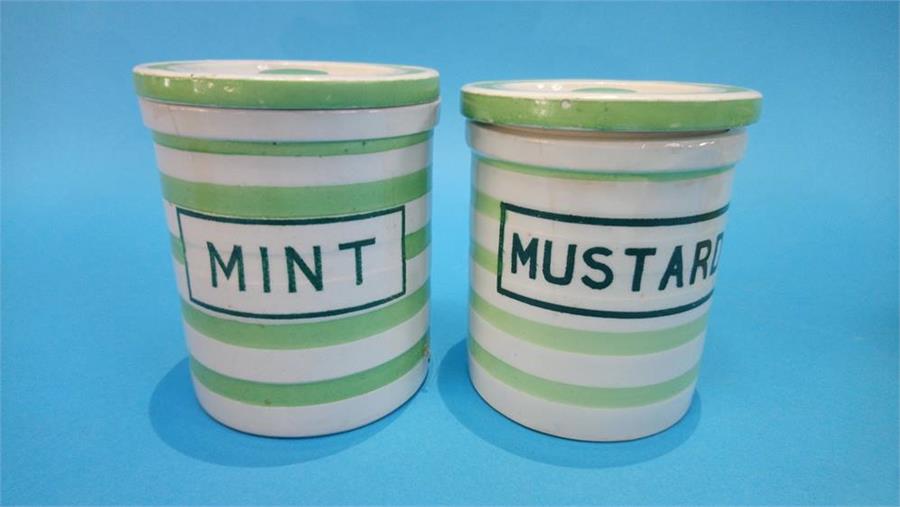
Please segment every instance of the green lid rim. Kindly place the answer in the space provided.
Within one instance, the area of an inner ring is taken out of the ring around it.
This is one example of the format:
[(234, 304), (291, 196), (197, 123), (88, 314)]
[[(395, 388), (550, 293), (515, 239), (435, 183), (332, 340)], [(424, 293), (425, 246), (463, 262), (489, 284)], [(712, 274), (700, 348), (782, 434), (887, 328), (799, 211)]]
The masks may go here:
[[(541, 98), (480, 93), (469, 85), (461, 91), (461, 109), (464, 116), (475, 122), (511, 126), (560, 129), (608, 131), (613, 132), (666, 132), (713, 131), (744, 127), (758, 121), (763, 103), (761, 96), (747, 98), (745, 93), (742, 98), (709, 100), (667, 100), (656, 98), (641, 99), (633, 94), (625, 98), (608, 96), (586, 97), (554, 97), (550, 94)], [(755, 92), (746, 89), (716, 85), (724, 90), (723, 97), (732, 92)]]
[(211, 75), (170, 72), (166, 73), (152, 73), (173, 64), (194, 63), (188, 60), (137, 65), (133, 70), (133, 78), (137, 95), (149, 99), (172, 104), (248, 109), (295, 109), (304, 110), (327, 109), (357, 109), (399, 107), (430, 103), (439, 99), (439, 74), (431, 68), (387, 65), (404, 71), (408, 78), (400, 77), (344, 80), (340, 79), (316, 78), (314, 74), (302, 79), (287, 79), (275, 73), (244, 77), (219, 77)]

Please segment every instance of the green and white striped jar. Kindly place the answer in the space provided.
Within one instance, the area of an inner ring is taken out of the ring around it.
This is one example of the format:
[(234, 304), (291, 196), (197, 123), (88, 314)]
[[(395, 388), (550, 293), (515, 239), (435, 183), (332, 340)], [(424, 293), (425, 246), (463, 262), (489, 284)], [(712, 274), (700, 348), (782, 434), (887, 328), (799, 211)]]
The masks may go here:
[(681, 83), (563, 80), (470, 83), (462, 90), (463, 112), (468, 118), (468, 141), (474, 153), (469, 358), (471, 379), (479, 394), (498, 411), (521, 424), (546, 433), (581, 440), (610, 441), (634, 439), (657, 433), (676, 423), (688, 410), (696, 384), (715, 278), (723, 245), (725, 218), (735, 165), (743, 154), (747, 138), (743, 127), (757, 120), (762, 97), (756, 91), (726, 86)]
[(393, 411), (413, 395), (424, 380), (428, 363), (431, 134), (438, 113), (438, 74), (434, 70), (409, 66), (293, 61), (198, 61), (145, 64), (133, 69), (144, 124), (153, 131), (194, 385), (200, 404), (214, 419), (245, 432), (273, 436), (314, 436), (360, 427)]

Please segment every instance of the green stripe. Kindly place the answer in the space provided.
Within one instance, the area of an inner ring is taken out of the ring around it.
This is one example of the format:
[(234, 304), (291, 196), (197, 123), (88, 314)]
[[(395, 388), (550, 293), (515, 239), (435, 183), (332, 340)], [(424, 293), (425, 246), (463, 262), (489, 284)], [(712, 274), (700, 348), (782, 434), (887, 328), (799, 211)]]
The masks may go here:
[(500, 381), (522, 392), (551, 401), (567, 404), (595, 408), (623, 408), (643, 406), (668, 399), (685, 390), (696, 380), (698, 373), (698, 364), (682, 375), (662, 383), (638, 387), (610, 388), (583, 386), (558, 382), (535, 376), (515, 368), (489, 353), (470, 337), (469, 342), (469, 352), (476, 362), (491, 375)]
[(498, 220), (500, 219), (500, 200), (496, 199), (473, 188), (473, 208), (478, 212), (491, 218)]
[(405, 236), (404, 241), (405, 256), (407, 260), (414, 258), (424, 251), (430, 243), (430, 224), (427, 224), (415, 232)]
[(372, 182), (341, 185), (293, 187), (235, 186), (192, 182), (161, 174), (164, 198), (174, 204), (195, 210), (216, 214), (240, 217), (288, 218), (316, 217), (366, 212), (398, 206), (421, 197), (430, 190), (430, 166), (413, 173), (397, 177)]
[(497, 254), (485, 248), (474, 241), (472, 241), (470, 254), (473, 261), (478, 265), (496, 275), (497, 269)]
[(413, 347), (395, 358), (383, 364), (367, 370), (343, 377), (321, 381), (295, 384), (274, 384), (249, 381), (226, 376), (207, 368), (195, 359), (191, 357), (191, 370), (195, 378), (211, 391), (230, 399), (254, 405), (292, 407), (314, 405), (334, 402), (365, 394), (392, 383), (410, 371), (424, 358), (428, 356), (428, 334), (426, 333)]
[(212, 316), (197, 309), (186, 301), (182, 301), (182, 312), (185, 323), (203, 335), (222, 342), (237, 346), (266, 349), (300, 349), (332, 346), (355, 341), (377, 334), (402, 324), (418, 313), (428, 303), (429, 285), (427, 282), (414, 292), (383, 307), (361, 314), (325, 321), (284, 324), (266, 324), (250, 323)]
[(596, 355), (640, 355), (666, 351), (685, 344), (698, 337), (706, 329), (708, 317), (706, 313), (694, 320), (674, 327), (649, 331), (627, 332), (610, 332), (588, 331), (555, 326), (513, 315), (489, 303), (473, 290), (470, 294), (470, 307), (486, 321), (501, 331), (528, 342), (551, 349), (569, 352)]
[(432, 135), (431, 131), (396, 137), (374, 139), (339, 141), (305, 142), (255, 141), (216, 140), (176, 136), (160, 132), (153, 132), (154, 141), (159, 145), (179, 150), (195, 152), (232, 155), (277, 156), (312, 156), (317, 157), (366, 154), (388, 151), (408, 147), (428, 141)]
[[(430, 244), (430, 223), (426, 225), (414, 232), (405, 236), (404, 241), (405, 259), (409, 260), (421, 254)], [(184, 249), (181, 239), (175, 236), (170, 234), (171, 252), (174, 259), (180, 264), (184, 264)]]
[(734, 165), (730, 165), (711, 168), (689, 169), (673, 172), (648, 172), (644, 173), (624, 172), (603, 172), (585, 171), (529, 165), (476, 156), (477, 160), (492, 167), (508, 171), (548, 178), (597, 181), (625, 182), (632, 181), (644, 182), (648, 181), (659, 182), (677, 181), (702, 178), (720, 174), (734, 168)]
[(170, 234), (171, 253), (173, 257), (178, 264), (184, 264), (184, 248), (183, 243), (180, 238)]

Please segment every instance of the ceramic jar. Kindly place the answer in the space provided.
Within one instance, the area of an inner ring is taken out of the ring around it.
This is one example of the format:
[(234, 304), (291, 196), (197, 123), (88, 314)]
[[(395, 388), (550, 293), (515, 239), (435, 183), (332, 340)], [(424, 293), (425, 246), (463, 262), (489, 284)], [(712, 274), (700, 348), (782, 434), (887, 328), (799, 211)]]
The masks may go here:
[(390, 413), (414, 394), (426, 375), (428, 359), (431, 134), (438, 112), (438, 73), (428, 68), (391, 65), (283, 61), (198, 61), (145, 64), (133, 69), (144, 124), (153, 132), (194, 385), (200, 403), (213, 418), (240, 431), (271, 436), (307, 436), (333, 433), (358, 427)]
[(495, 409), (521, 424), (546, 433), (580, 440), (607, 441), (635, 439), (661, 431), (676, 423), (689, 408), (696, 385), (715, 281), (723, 256), (725, 222), (735, 168), (746, 147), (745, 127), (759, 116), (761, 97), (756, 91), (727, 86), (684, 83), (607, 81), (509, 81), (473, 83), (462, 88), (463, 113), (468, 117), (468, 141), (473, 151), (472, 236), (469, 351), (471, 380), (479, 394)]

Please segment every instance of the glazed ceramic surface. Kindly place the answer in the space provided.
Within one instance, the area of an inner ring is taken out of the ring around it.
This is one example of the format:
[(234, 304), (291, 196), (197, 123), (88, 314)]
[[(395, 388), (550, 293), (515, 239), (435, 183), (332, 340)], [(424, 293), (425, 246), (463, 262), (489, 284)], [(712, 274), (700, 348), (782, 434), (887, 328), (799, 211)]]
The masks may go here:
[(318, 62), (205, 61), (152, 64), (136, 67), (135, 76), (144, 122), (153, 132), (194, 384), (200, 403), (213, 418), (242, 431), (273, 436), (311, 436), (353, 429), (388, 414), (414, 394), (426, 375), (428, 358), (431, 131), (437, 119), (437, 73), (426, 68)]
[(546, 433), (582, 440), (628, 440), (656, 433), (676, 423), (688, 409), (697, 379), (716, 276), (725, 242), (724, 229), (734, 169), (746, 146), (745, 124), (752, 122), (760, 110), (758, 93), (726, 86), (667, 83), (559, 81), (555, 82), (492, 82), (464, 87), (463, 110), (473, 120), (468, 125), (468, 141), (473, 150), (473, 188), (469, 358), (471, 380), (483, 399), (516, 422)]

